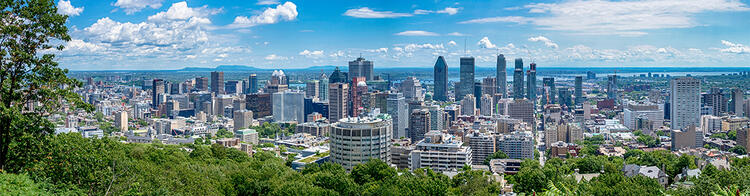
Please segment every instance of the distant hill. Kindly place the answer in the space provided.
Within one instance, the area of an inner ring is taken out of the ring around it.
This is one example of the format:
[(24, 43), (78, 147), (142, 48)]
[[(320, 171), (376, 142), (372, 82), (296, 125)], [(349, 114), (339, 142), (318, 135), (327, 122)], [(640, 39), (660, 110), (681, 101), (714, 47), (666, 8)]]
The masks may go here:
[[(184, 71), (188, 72), (192, 71), (196, 72), (219, 71), (231, 72), (232, 71), (272, 71), (280, 68), (259, 68), (251, 66), (243, 65), (220, 65), (214, 68), (206, 67), (187, 67), (180, 69), (174, 71)], [(329, 65), (323, 66), (313, 66), (305, 68), (290, 68), (286, 69), (282, 68), (284, 70), (292, 70), (290, 71), (299, 70), (319, 70), (330, 71), (334, 70), (337, 66)], [(348, 70), (348, 67), (344, 66), (338, 66), (343, 71)]]

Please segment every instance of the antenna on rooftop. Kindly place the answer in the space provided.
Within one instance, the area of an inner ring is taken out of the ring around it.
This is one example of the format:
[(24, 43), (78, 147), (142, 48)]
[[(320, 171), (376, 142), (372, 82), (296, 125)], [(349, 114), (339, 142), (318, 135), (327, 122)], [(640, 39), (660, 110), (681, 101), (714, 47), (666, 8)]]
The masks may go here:
[(464, 51), (466, 55), (468, 55), (467, 48), (467, 40), (465, 36), (464, 39)]

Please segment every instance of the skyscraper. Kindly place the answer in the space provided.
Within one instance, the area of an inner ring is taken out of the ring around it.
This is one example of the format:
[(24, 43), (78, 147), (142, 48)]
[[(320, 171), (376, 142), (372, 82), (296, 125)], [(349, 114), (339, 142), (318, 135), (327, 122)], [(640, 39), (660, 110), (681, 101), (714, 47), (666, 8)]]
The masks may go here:
[(208, 78), (204, 77), (197, 77), (196, 79), (195, 77), (196, 82), (195, 87), (197, 91), (208, 91)]
[(157, 109), (161, 101), (166, 101), (164, 100), (160, 100), (159, 98), (160, 94), (166, 93), (165, 92), (165, 88), (164, 81), (161, 79), (153, 79), (152, 84), (153, 88), (152, 93), (152, 107)]
[(405, 99), (402, 93), (391, 92), (387, 94), (386, 105), (387, 113), (391, 116), (392, 120), (393, 132), (393, 138), (396, 139), (407, 136), (406, 131), (408, 124), (408, 120), (409, 116), (408, 107), (406, 103)]
[(700, 81), (691, 77), (679, 77), (671, 80), (670, 85), (671, 92), (670, 97), (670, 114), (672, 121), (671, 129), (674, 130), (685, 128), (691, 125), (695, 126), (699, 126), (700, 118)]
[(556, 92), (555, 81), (553, 77), (547, 77), (543, 78), (543, 89), (550, 89), (542, 95), (544, 96), (544, 97), (542, 101), (542, 104), (552, 104), (556, 103)]
[(213, 71), (215, 72), (211, 72), (211, 91), (217, 94), (224, 94), (225, 90), (224, 81), (224, 74), (223, 72)]
[(506, 60), (503, 54), (499, 54), (497, 57), (497, 63), (496, 67), (497, 71), (496, 78), (497, 93), (498, 93), (502, 94), (502, 98), (507, 98), (507, 81), (506, 64)]
[(361, 77), (356, 77), (352, 78), (352, 82), (350, 88), (349, 98), (348, 105), (349, 103), (348, 112), (349, 116), (356, 117), (358, 116), (360, 112), (359, 110), (362, 109), (362, 98), (365, 93), (367, 93), (367, 86), (366, 82), (365, 77), (359, 76)]
[(255, 74), (250, 74), (248, 80), (249, 83), (247, 91), (248, 90), (247, 94), (259, 93), (258, 92), (259, 88), (257, 79), (257, 75)]
[(733, 110), (735, 115), (740, 117), (745, 116), (747, 111), (744, 111), (744, 105), (743, 107), (744, 99), (744, 94), (742, 90), (738, 88), (734, 88), (731, 92), (732, 104), (734, 110)]
[(464, 96), (468, 94), (472, 94), (474, 88), (475, 80), (474, 82), (475, 65), (475, 61), (474, 57), (460, 57), (460, 78), (459, 85), (457, 86), (455, 91), (456, 101), (459, 101), (464, 98)]
[(440, 101), (447, 101), (448, 81), (448, 67), (443, 56), (439, 56), (434, 66), (434, 91), (433, 100)]
[(364, 58), (360, 57), (354, 61), (350, 61), (349, 64), (349, 78), (351, 79), (357, 77), (364, 77), (368, 81), (373, 80), (373, 65), (372, 61), (366, 61)]
[(306, 91), (306, 97), (311, 98), (315, 98), (319, 96), (319, 86), (320, 84), (318, 80), (311, 80), (306, 83), (306, 88), (305, 93)]
[(348, 83), (349, 79), (348, 78), (347, 73), (343, 72), (342, 73), (338, 67), (336, 67), (333, 72), (330, 76), (329, 79), (329, 83)]
[(329, 80), (327, 75), (324, 73), (322, 73), (319, 80), (319, 97), (320, 101), (327, 101), (328, 99)]
[(575, 88), (574, 92), (575, 96), (575, 104), (576, 106), (580, 106), (583, 104), (584, 98), (583, 100), (582, 89), (582, 84), (583, 76), (576, 76), (575, 79)]
[(617, 76), (615, 75), (608, 75), (607, 79), (607, 97), (611, 99), (617, 99)]
[(349, 85), (346, 83), (330, 83), (329, 86), (329, 116), (330, 122), (338, 122), (339, 119), (346, 118), (348, 109), (347, 110), (348, 103)]
[(496, 85), (497, 83), (496, 78), (487, 76), (489, 77), (487, 77), (483, 78), (481, 86), (482, 86), (481, 93), (482, 95), (486, 94), (492, 96), (496, 94), (497, 93), (497, 89)]
[(272, 93), (272, 112), (274, 121), (282, 122), (286, 122), (293, 121), (299, 123), (305, 122), (304, 107), (304, 100), (305, 94), (302, 92), (291, 90), (287, 91)]
[(524, 96), (524, 87), (523, 62), (521, 58), (516, 58), (515, 61), (515, 65), (513, 83), (513, 98), (516, 99), (522, 99)]
[(409, 101), (423, 101), (424, 99), (423, 95), (422, 94), (422, 87), (420, 82), (416, 77), (410, 76), (401, 82), (401, 91), (404, 95), (405, 98)]
[(536, 102), (536, 94), (537, 96), (536, 89), (536, 64), (531, 62), (530, 67), (530, 68), (527, 73), (527, 90), (527, 96), (525, 96), (535, 104)]
[(418, 141), (423, 139), (425, 134), (430, 131), (431, 117), (430, 113), (428, 109), (422, 109), (418, 110), (413, 110), (410, 115), (409, 120), (409, 132), (408, 136), (413, 141)]
[(476, 101), (475, 97), (471, 94), (467, 94), (461, 101), (461, 114), (463, 115), (472, 116), (475, 114), (476, 106)]

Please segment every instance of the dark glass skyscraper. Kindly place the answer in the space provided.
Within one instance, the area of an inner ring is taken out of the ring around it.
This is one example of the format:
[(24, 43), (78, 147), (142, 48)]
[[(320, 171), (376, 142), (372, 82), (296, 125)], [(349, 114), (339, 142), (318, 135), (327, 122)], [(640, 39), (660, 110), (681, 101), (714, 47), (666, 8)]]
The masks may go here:
[(576, 76), (575, 79), (575, 88), (574, 92), (575, 96), (575, 105), (580, 106), (583, 104), (584, 98), (583, 100), (582, 89), (582, 84), (583, 76)]
[(536, 64), (531, 62), (530, 67), (530, 68), (527, 73), (527, 79), (526, 83), (527, 89), (526, 87), (527, 92), (526, 97), (530, 100), (535, 104), (536, 102), (536, 94), (537, 96), (536, 89)]
[(164, 94), (165, 92), (165, 84), (163, 80), (161, 79), (153, 79), (152, 84), (152, 107), (154, 108), (158, 108), (159, 105), (161, 100), (159, 98), (160, 94)]
[(250, 74), (249, 78), (248, 79), (248, 87), (247, 91), (249, 91), (245, 94), (250, 94), (257, 93), (259, 89), (258, 85), (257, 76), (256, 74)]
[(516, 58), (515, 61), (515, 65), (513, 83), (513, 98), (516, 99), (522, 99), (524, 96), (524, 77), (523, 62), (521, 58)]
[(505, 98), (507, 97), (507, 83), (506, 62), (505, 58), (503, 54), (499, 54), (497, 57), (497, 63), (496, 67), (497, 71), (496, 79), (497, 93), (502, 94), (502, 97)]
[(473, 92), (475, 81), (474, 82), (475, 68), (475, 61), (474, 57), (460, 57), (460, 79), (458, 87), (457, 86), (455, 92), (456, 97), (456, 101), (460, 101), (467, 94), (472, 94)]
[(434, 91), (433, 100), (440, 101), (447, 101), (448, 81), (448, 67), (443, 56), (439, 56), (434, 66)]
[(617, 76), (615, 75), (608, 75), (607, 88), (607, 97), (611, 99), (616, 99), (617, 95)]
[(345, 72), (341, 72), (339, 68), (337, 66), (334, 71), (330, 76), (329, 78), (329, 82), (330, 84), (337, 83), (348, 83), (348, 77), (346, 73)]
[(224, 78), (224, 74), (225, 73), (221, 72), (213, 71), (215, 72), (211, 72), (211, 91), (217, 94), (224, 94), (225, 89)]

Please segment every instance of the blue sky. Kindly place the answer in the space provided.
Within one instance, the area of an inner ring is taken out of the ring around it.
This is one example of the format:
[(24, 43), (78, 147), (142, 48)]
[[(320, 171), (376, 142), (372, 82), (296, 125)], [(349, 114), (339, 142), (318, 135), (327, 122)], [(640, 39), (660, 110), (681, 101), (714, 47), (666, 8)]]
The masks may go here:
[(66, 50), (54, 52), (64, 68), (75, 70), (137, 70), (176, 69), (184, 67), (213, 67), (219, 65), (246, 65), (268, 68), (295, 68), (322, 65), (343, 65), (360, 55), (374, 61), (376, 67), (430, 67), (438, 55), (445, 56), (450, 67), (458, 67), (458, 57), (468, 55), (477, 57), (478, 66), (494, 66), (496, 53), (503, 53), (508, 58), (524, 58), (526, 62), (534, 61), (540, 66), (684, 66), (750, 66), (750, 8), (747, 1), (731, 0), (675, 0), (609, 1), (602, 0), (554, 1), (386, 1), (217, 1), (113, 0), (109, 1), (59, 0), (58, 12), (70, 16), (68, 23), (73, 40), (65, 44)]

